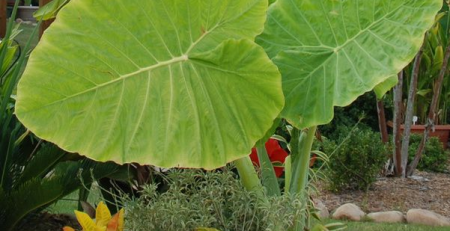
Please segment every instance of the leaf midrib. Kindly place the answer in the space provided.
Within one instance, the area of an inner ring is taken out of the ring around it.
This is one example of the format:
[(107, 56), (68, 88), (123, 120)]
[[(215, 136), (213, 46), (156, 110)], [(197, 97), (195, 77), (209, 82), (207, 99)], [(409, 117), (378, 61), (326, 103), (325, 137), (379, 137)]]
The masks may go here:
[[(193, 49), (208, 35), (219, 27), (225, 24), (235, 20), (240, 17), (245, 13), (249, 11), (253, 6), (257, 4), (258, 1), (254, 1), (253, 4), (246, 9), (242, 11), (242, 13), (226, 21), (219, 22), (214, 26), (208, 30), (203, 33), (200, 37), (187, 48), (185, 53), (180, 56), (174, 57), (170, 60), (159, 62), (153, 65), (144, 68), (140, 68), (133, 72), (123, 75), (119, 76), (119, 77), (110, 81), (99, 84), (94, 87), (89, 88), (85, 90), (71, 95), (47, 104), (39, 108), (45, 108), (59, 103), (67, 100), (87, 93), (115, 83), (126, 79), (130, 77), (141, 73), (146, 71), (150, 71), (157, 68), (170, 65), (176, 63), (190, 60), (188, 56)], [(30, 112), (35, 110), (29, 110)]]
[(89, 88), (83, 91), (76, 93), (53, 102), (43, 106), (40, 108), (44, 108), (52, 105), (57, 104), (68, 99), (76, 97), (101, 88), (106, 86), (126, 79), (132, 76), (139, 74), (143, 72), (152, 70), (161, 67), (170, 65), (175, 63), (184, 61), (188, 61), (189, 59), (187, 55), (183, 55), (181, 56), (172, 58), (171, 60), (160, 62), (156, 64), (144, 68), (140, 68), (139, 70), (120, 76), (117, 78), (110, 81), (99, 84), (94, 87)]
[(220, 23), (214, 27), (204, 33), (194, 42), (191, 45), (183, 55), (177, 57), (173, 57), (172, 59), (165, 61), (159, 62), (153, 65), (147, 67), (141, 68), (133, 72), (127, 73), (129, 74), (122, 75), (117, 78), (110, 81), (99, 84), (94, 87), (85, 90), (69, 96), (67, 96), (59, 100), (53, 102), (42, 107), (46, 107), (66, 100), (89, 92), (103, 87), (126, 79), (132, 76), (164, 66), (168, 66), (172, 64), (189, 60), (188, 54), (192, 51), (198, 43), (202, 40), (211, 32), (221, 25)]
[(346, 38), (348, 39), (343, 43), (342, 44), (335, 47), (329, 46), (321, 43), (321, 45), (317, 46), (311, 46), (299, 44), (298, 46), (290, 46), (293, 50), (297, 50), (303, 48), (307, 48), (311, 49), (318, 48), (322, 48), (331, 50), (335, 53), (339, 52), (341, 50), (350, 43), (352, 42), (358, 37), (362, 34), (370, 30), (370, 28), (381, 22), (381, 21), (385, 19), (393, 13), (394, 13), (400, 8), (404, 6), (408, 3), (412, 1), (410, 0), (403, 3), (396, 8), (394, 8), (389, 12), (387, 13), (382, 17), (374, 21), (356, 34), (350, 38)]
[(370, 28), (380, 22), (393, 13), (398, 9), (406, 5), (406, 1), (404, 3), (390, 11), (390, 12), (386, 14), (382, 17), (373, 22), (365, 28), (359, 32), (351, 38), (346, 40), (343, 44), (334, 48), (324, 45), (320, 46), (298, 46), (297, 49), (292, 49), (297, 51), (302, 52), (301, 50), (296, 50), (299, 48), (320, 48), (329, 49), (333, 51), (328, 58), (324, 60), (324, 62), (316, 67), (307, 77), (311, 76), (311, 74), (315, 72), (320, 68), (326, 63), (328, 62), (331, 57), (333, 57), (333, 53), (335, 54), (339, 52), (341, 50), (345, 48), (345, 46), (351, 42), (355, 41), (357, 37), (366, 32), (370, 30)]
[[(400, 8), (406, 5), (406, 3), (408, 3), (411, 1), (407, 1), (400, 5), (398, 7), (393, 9), (382, 17), (374, 21), (369, 25), (355, 35), (348, 39), (341, 45), (331, 49), (332, 47), (323, 44), (320, 46), (297, 46), (296, 49), (292, 49), (295, 51), (296, 50), (300, 52), (302, 52), (302, 51), (297, 49), (299, 49), (306, 48), (321, 48), (330, 49), (331, 52), (329, 57), (327, 58), (319, 65), (304, 78), (308, 78), (312, 76), (315, 72), (321, 68), (327, 63), (329, 62), (332, 57), (334, 57), (333, 54), (337, 54), (340, 50), (344, 49), (349, 43), (355, 41), (357, 37), (364, 33), (371, 30), (370, 29), (370, 28), (379, 23), (386, 18), (396, 11)], [(285, 97), (288, 98), (292, 93), (293, 95), (294, 90), (293, 90)], [(294, 89), (298, 88), (302, 84), (298, 84)], [(280, 53), (277, 56), (279, 57)]]
[[(333, 49), (334, 53), (336, 53), (340, 50), (342, 49), (348, 44), (353, 41), (362, 34), (370, 30), (370, 28), (379, 23), (383, 20), (385, 19), (393, 13), (394, 13), (400, 8), (404, 6), (411, 1), (406, 1), (397, 7), (393, 9), (382, 17), (373, 22), (365, 28), (349, 39), (348, 39), (341, 45)], [(359, 13), (359, 10), (358, 11)]]

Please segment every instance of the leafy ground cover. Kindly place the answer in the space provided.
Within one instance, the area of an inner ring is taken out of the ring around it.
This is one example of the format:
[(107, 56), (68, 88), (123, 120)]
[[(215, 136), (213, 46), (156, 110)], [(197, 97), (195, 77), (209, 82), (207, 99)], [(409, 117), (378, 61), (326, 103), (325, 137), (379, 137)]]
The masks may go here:
[[(373, 222), (345, 222), (347, 226), (347, 231), (362, 231), (360, 230), (369, 231), (447, 231), (449, 227), (433, 227), (420, 225), (400, 224), (373, 223)], [(59, 230), (58, 227), (62, 227), (62, 224), (75, 226), (77, 224), (71, 223), (72, 219), (66, 215), (56, 214), (43, 214), (39, 217), (36, 217), (36, 219), (32, 220), (28, 227), (33, 227), (33, 231), (38, 231)], [(338, 221), (332, 220), (325, 220), (328, 222), (336, 222)]]
[[(367, 193), (355, 191), (349, 191), (338, 194), (332, 194), (323, 189), (320, 197), (327, 205), (330, 209), (334, 209), (333, 205), (349, 202), (355, 202), (367, 211), (390, 209), (405, 211), (409, 208), (418, 207), (433, 210), (443, 215), (450, 216), (450, 194), (447, 189), (450, 182), (450, 175), (443, 173), (430, 173), (418, 171), (416, 175), (422, 177), (427, 180), (401, 179), (395, 178), (383, 179), (379, 179), (375, 184), (374, 188)], [(74, 193), (52, 206), (48, 210), (48, 212), (40, 214), (27, 222), (28, 227), (36, 227), (35, 231), (54, 230), (65, 225), (74, 225), (73, 210), (77, 208), (75, 200), (78, 194)], [(448, 230), (448, 227), (433, 227), (420, 225), (402, 224), (390, 224), (367, 222), (346, 222), (348, 231), (357, 231), (361, 230), (376, 231), (441, 231)], [(91, 194), (90, 201), (95, 202), (100, 202), (100, 195), (95, 188)], [(325, 223), (337, 222), (337, 220), (325, 220)]]

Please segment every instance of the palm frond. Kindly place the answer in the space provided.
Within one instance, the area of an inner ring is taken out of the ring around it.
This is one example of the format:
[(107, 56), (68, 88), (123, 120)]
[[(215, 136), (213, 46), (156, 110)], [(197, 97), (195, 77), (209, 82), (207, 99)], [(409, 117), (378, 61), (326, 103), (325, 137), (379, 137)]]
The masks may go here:
[(119, 165), (112, 162), (103, 163), (97, 162), (88, 159), (84, 159), (80, 161), (70, 161), (62, 162), (57, 165), (54, 170), (48, 177), (52, 178), (59, 179), (62, 184), (64, 184), (65, 192), (69, 193), (79, 188), (85, 184), (91, 184), (94, 180), (109, 176), (114, 173), (119, 169)]
[(16, 178), (15, 178), (13, 173), (17, 172), (17, 166), (14, 160), (15, 156), (15, 153), (17, 153), (18, 147), (15, 143), (15, 140), (18, 135), (19, 131), (21, 128), (20, 124), (16, 123), (14, 128), (7, 134), (3, 136), (0, 145), (0, 187), (4, 189), (12, 187), (13, 184)]
[(39, 177), (43, 178), (47, 174), (56, 166), (65, 155), (65, 152), (56, 146), (51, 144), (43, 144), (39, 149), (35, 155), (29, 160), (22, 173), (19, 182), (24, 182), (34, 177)]
[(45, 180), (37, 177), (25, 182), (15, 189), (7, 192), (8, 193), (3, 192), (2, 200), (0, 200), (1, 213), (4, 213), (0, 217), (0, 223), (2, 224), (2, 228), (7, 231), (11, 230), (16, 224), (28, 214), (51, 203), (64, 195), (64, 188), (60, 181), (51, 179)]

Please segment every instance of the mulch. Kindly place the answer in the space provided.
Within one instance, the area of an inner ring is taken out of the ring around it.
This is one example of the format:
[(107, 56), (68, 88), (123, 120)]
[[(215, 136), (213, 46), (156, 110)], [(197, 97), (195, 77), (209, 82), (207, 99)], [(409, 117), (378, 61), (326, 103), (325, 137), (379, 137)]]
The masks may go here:
[(64, 214), (52, 214), (47, 212), (43, 212), (38, 214), (33, 215), (25, 219), (15, 230), (18, 231), (62, 231), (64, 226), (69, 226), (78, 230), (82, 230), (78, 223), (74, 215)]
[(430, 210), (450, 218), (450, 173), (436, 173), (416, 171), (412, 178), (405, 178), (387, 177), (379, 178), (370, 190), (366, 192), (362, 191), (353, 191), (349, 190), (338, 193), (334, 193), (327, 190), (325, 185), (321, 183), (317, 184), (321, 194), (315, 197), (321, 200), (327, 207), (331, 211), (335, 210), (341, 205), (347, 203), (354, 203), (366, 212), (375, 212), (395, 210), (405, 213), (410, 209), (417, 208)]

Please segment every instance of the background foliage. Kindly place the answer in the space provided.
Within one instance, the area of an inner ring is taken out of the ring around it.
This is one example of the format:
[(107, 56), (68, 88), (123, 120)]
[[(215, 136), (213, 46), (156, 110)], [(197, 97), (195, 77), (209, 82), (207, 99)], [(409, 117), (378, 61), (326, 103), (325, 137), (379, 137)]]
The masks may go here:
[[(443, 172), (448, 171), (447, 169), (449, 157), (449, 152), (443, 149), (442, 144), (437, 137), (430, 137), (425, 146), (423, 155), (417, 167), (420, 170), (424, 170), (434, 172)], [(409, 161), (412, 161), (419, 145), (422, 135), (415, 134), (411, 134), (409, 150)]]
[(330, 153), (328, 167), (326, 170), (331, 189), (337, 191), (345, 189), (352, 189), (367, 190), (375, 181), (388, 157), (389, 153), (387, 147), (382, 143), (378, 134), (371, 131), (371, 130), (358, 127), (351, 131), (349, 138), (344, 141), (350, 131), (348, 127), (343, 126), (338, 128), (340, 136), (336, 141), (325, 139), (323, 144), (325, 153)]

